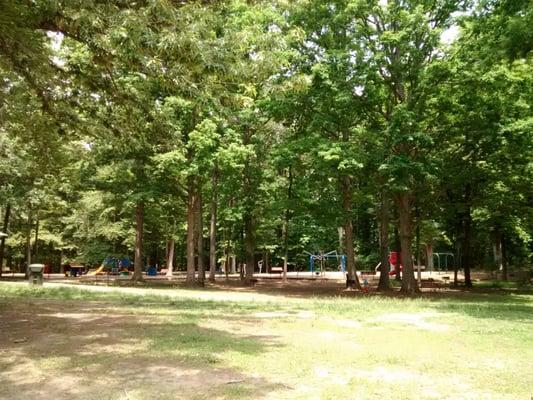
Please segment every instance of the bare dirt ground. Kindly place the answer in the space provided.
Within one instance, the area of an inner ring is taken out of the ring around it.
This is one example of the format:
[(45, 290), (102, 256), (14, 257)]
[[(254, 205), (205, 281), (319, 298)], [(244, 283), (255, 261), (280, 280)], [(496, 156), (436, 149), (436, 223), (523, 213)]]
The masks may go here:
[[(227, 294), (228, 290), (234, 293), (238, 300), (240, 292), (249, 300), (252, 294), (254, 300), (269, 300), (268, 296), (280, 296), (302, 298), (321, 296), (358, 296), (363, 294), (358, 291), (346, 291), (344, 273), (340, 272), (329, 272), (317, 275), (306, 272), (295, 273), (291, 271), (286, 282), (282, 281), (280, 274), (255, 274), (256, 284), (252, 287), (244, 285), (238, 275), (231, 275), (227, 281), (223, 276), (217, 276), (216, 284), (206, 283), (205, 287), (197, 288), (199, 297), (209, 298), (215, 296), (214, 292), (223, 291)], [(145, 276), (145, 283), (138, 285), (133, 285), (129, 276), (112, 276), (106, 275), (74, 277), (66, 277), (60, 274), (45, 275), (45, 283), (76, 285), (80, 284), (101, 287), (124, 287), (137, 289), (162, 288), (185, 288), (185, 274), (176, 272), (170, 281), (166, 276), (160, 275), (153, 277)], [(456, 293), (461, 293), (461, 286), (454, 288), (451, 282), (453, 278), (453, 271), (442, 272), (423, 272), (421, 290), (423, 294)], [(375, 292), (379, 281), (379, 273), (372, 275), (363, 275), (359, 276), (361, 283), (367, 279), (370, 285), (369, 295), (384, 294)], [(484, 273), (473, 274), (473, 280), (483, 280), (489, 277)], [(13, 280), (20, 283), (24, 277), (18, 273), (14, 278), (4, 277), (3, 280)], [(460, 283), (465, 278), (460, 272), (458, 278)], [(400, 288), (396, 288), (388, 295), (394, 295)], [(390, 277), (392, 282), (395, 277)]]
[[(271, 381), (262, 374), (247, 370), (232, 368), (217, 362), (217, 357), (224, 352), (249, 352), (261, 354), (273, 339), (262, 322), (290, 317), (306, 320), (314, 316), (301, 310), (296, 314), (279, 311), (255, 312), (234, 324), (228, 315), (202, 320), (188, 319), (191, 310), (180, 310), (176, 305), (152, 312), (146, 305), (139, 311), (115, 301), (105, 301), (33, 299), (4, 300), (0, 299), (0, 399), (115, 399), (239, 399), (267, 397), (285, 387), (283, 379)], [(114, 279), (83, 281), (76, 279), (46, 279), (45, 286), (55, 288), (79, 286), (88, 291), (140, 296), (160, 296), (162, 305), (172, 302), (174, 298), (195, 300), (269, 303), (298, 301), (302, 298), (334, 296), (384, 296), (372, 289), (369, 294), (345, 290), (344, 282), (339, 279), (290, 279), (286, 282), (266, 276), (259, 279), (254, 287), (246, 286), (236, 277), (228, 281), (220, 280), (203, 288), (186, 288), (182, 279), (164, 279), (148, 280), (140, 285), (132, 285), (130, 280)], [(434, 314), (395, 313), (382, 315), (369, 323), (381, 326), (385, 323), (408, 324), (420, 329), (447, 335), (450, 326), (434, 321)], [(438, 285), (423, 288), (425, 297), (469, 296), (467, 292), (449, 287), (440, 279)], [(340, 319), (332, 322), (344, 329), (359, 329), (361, 322)], [(3, 284), (27, 287), (27, 282), (19, 281)], [(198, 312), (211, 313), (210, 308)], [(398, 296), (397, 290), (388, 296)], [(172, 345), (166, 347), (167, 337)]]
[[(363, 294), (358, 291), (346, 291), (344, 274), (339, 272), (330, 272), (320, 275), (314, 275), (307, 272), (297, 274), (289, 272), (287, 281), (283, 282), (280, 274), (255, 274), (256, 284), (252, 287), (244, 285), (238, 275), (232, 275), (227, 281), (223, 277), (218, 276), (215, 284), (206, 282), (205, 287), (199, 288), (202, 292), (207, 289), (211, 292), (229, 290), (235, 293), (243, 293), (259, 295), (280, 295), (288, 297), (306, 298), (317, 296), (357, 296)], [(431, 273), (423, 272), (421, 289), (422, 293), (439, 293), (448, 292), (459, 293), (461, 287), (454, 288), (450, 282), (453, 278), (453, 272), (435, 272)], [(84, 284), (100, 286), (108, 286), (133, 287), (130, 277), (119, 277), (107, 276), (87, 277), (80, 278), (58, 279), (50, 279), (50, 282), (76, 284)], [(145, 277), (145, 283), (135, 287), (153, 288), (185, 288), (184, 274), (175, 274), (171, 280), (164, 276)], [(363, 275), (359, 277), (361, 284), (366, 278), (370, 285), (369, 295), (378, 294), (376, 290), (379, 280), (379, 273), (374, 275)], [(481, 274), (472, 278), (481, 280), (486, 278), (485, 274)], [(459, 281), (464, 280), (464, 275), (458, 274)], [(400, 288), (395, 288), (391, 293), (398, 292)], [(391, 282), (395, 279), (391, 277)]]
[[(195, 366), (195, 361), (178, 356), (163, 356), (151, 350), (146, 339), (166, 329), (165, 319), (155, 315), (137, 315), (122, 311), (104, 303), (68, 301), (68, 309), (63, 302), (55, 300), (33, 300), (29, 302), (0, 304), (0, 330), (2, 337), (0, 344), (0, 399), (77, 399), (196, 398), (195, 393), (225, 393), (232, 384), (245, 382), (260, 390), (270, 391), (272, 384), (262, 379), (226, 368)], [(200, 327), (185, 326), (186, 330), (195, 329), (202, 333)]]
[[(246, 287), (237, 279), (200, 288), (185, 288), (183, 281), (150, 281), (134, 286), (129, 281), (81, 283), (77, 280), (45, 281), (45, 287), (60, 288), (79, 286), (83, 291), (56, 291), (56, 297), (39, 299), (39, 290), (29, 297), (0, 297), (0, 399), (129, 399), (263, 399), (353, 398), (347, 388), (355, 387), (373, 394), (363, 398), (391, 398), (401, 382), (390, 381), (383, 387), (383, 396), (370, 391), (383, 372), (409, 369), (409, 379), (402, 375), (400, 381), (417, 381), (417, 372), (432, 375), (430, 388), (442, 394), (448, 389), (448, 380), (456, 375), (443, 373), (450, 364), (453, 371), (462, 368), (470, 389), (463, 392), (477, 395), (463, 397), (457, 390), (446, 396), (418, 395), (420, 388), (404, 385), (398, 398), (441, 398), (451, 400), (462, 398), (504, 398), (480, 394), (479, 390), (493, 390), (489, 373), (479, 367), (472, 369), (471, 364), (485, 365), (487, 359), (498, 359), (505, 365), (518, 365), (529, 357), (517, 346), (528, 342), (521, 299), (514, 305), (516, 316), (503, 311), (510, 305), (488, 303), (491, 312), (487, 314), (481, 304), (465, 305), (463, 309), (455, 306), (450, 310), (423, 301), (407, 302), (380, 302), (378, 293), (345, 292), (342, 280), (291, 280), (285, 284), (275, 279), (260, 279), (255, 287)], [(317, 301), (300, 300), (307, 297), (340, 296), (376, 296), (376, 301), (353, 302), (354, 310), (347, 314), (330, 314), (331, 301), (321, 298)], [(470, 296), (468, 292), (446, 288), (423, 294), (439, 298)], [(420, 371), (415, 364), (404, 366), (403, 348), (411, 348), (425, 364)], [(2, 282), (10, 290), (20, 288), (23, 294), (28, 282)], [(504, 380), (510, 386), (517, 376), (525, 383), (525, 375), (512, 370)], [(513, 332), (518, 338), (503, 351), (508, 332)], [(97, 296), (88, 292), (111, 293), (113, 296)], [(383, 341), (392, 335), (400, 342)], [(479, 388), (472, 383), (482, 379)]]

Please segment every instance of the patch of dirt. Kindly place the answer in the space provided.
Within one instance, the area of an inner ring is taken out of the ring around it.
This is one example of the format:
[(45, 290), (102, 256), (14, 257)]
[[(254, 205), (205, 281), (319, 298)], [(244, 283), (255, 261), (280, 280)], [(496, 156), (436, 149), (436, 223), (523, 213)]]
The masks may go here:
[[(0, 343), (0, 398), (17, 400), (32, 398), (62, 400), (75, 399), (192, 398), (199, 393), (222, 392), (227, 385), (246, 385), (254, 388), (254, 398), (260, 398), (272, 391), (279, 389), (279, 385), (235, 369), (206, 365), (205, 359), (185, 358), (154, 351), (146, 346), (152, 336), (168, 333), (169, 337), (183, 335), (183, 330), (201, 335), (217, 335), (218, 331), (191, 324), (181, 324), (168, 325), (167, 317), (137, 315), (118, 311), (115, 307), (70, 301), (66, 302), (49, 300), (43, 301), (0, 303), (0, 330), (4, 339)], [(252, 337), (246, 339), (261, 342), (260, 338)], [(228, 332), (220, 331), (220, 335), (230, 336)], [(236, 347), (240, 338), (234, 336)], [(213, 353), (213, 363), (218, 357)]]
[(444, 324), (440, 324), (435, 322), (426, 321), (427, 318), (433, 318), (438, 317), (443, 315), (435, 312), (426, 312), (424, 313), (394, 313), (384, 314), (372, 320), (375, 322), (383, 323), (404, 324), (411, 325), (421, 329), (440, 332), (449, 330), (449, 326)]
[(282, 318), (287, 318), (308, 319), (312, 318), (316, 315), (312, 312), (308, 311), (301, 311), (296, 313), (280, 312), (260, 312), (252, 314), (255, 318), (264, 318), (268, 319), (273, 318), (273, 319)]

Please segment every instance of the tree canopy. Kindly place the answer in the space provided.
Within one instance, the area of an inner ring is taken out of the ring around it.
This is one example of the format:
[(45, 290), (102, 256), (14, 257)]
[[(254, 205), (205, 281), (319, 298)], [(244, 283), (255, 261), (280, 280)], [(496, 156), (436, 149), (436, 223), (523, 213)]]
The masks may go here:
[[(134, 258), (134, 279), (141, 280), (144, 267), (158, 263), (187, 270), (187, 282), (203, 284), (207, 271), (211, 280), (219, 264), (227, 272), (239, 265), (243, 279), (250, 283), (259, 265), (306, 269), (307, 254), (334, 250), (347, 255), (348, 285), (360, 288), (356, 271), (388, 266), (388, 251), (401, 249), (403, 292), (417, 292), (414, 263), (433, 264), (433, 249), (455, 253), (456, 266), (465, 270), (465, 286), (470, 286), (472, 268), (500, 269), (505, 278), (509, 268), (529, 268), (533, 261), (533, 110), (533, 8), (530, 1), (323, 0), (275, 1), (28, 1), (0, 1), (0, 205), (9, 238), (0, 245), (0, 265), (24, 269), (31, 257), (57, 266), (69, 260), (94, 265), (111, 256)], [(388, 274), (382, 274), (380, 289), (389, 290)]]

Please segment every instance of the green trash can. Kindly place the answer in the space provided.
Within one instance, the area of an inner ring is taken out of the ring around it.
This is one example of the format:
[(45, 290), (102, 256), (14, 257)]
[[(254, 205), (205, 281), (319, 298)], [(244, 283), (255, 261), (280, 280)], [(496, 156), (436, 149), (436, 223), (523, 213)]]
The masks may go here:
[(43, 285), (43, 280), (44, 264), (30, 264), (28, 270), (29, 268), (29, 281), (30, 285)]

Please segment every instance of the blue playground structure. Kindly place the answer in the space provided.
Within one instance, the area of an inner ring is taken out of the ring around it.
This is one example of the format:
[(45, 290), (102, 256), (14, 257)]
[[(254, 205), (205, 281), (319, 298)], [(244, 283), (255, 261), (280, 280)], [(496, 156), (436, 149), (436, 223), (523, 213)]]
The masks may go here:
[(305, 252), (309, 254), (309, 269), (312, 274), (315, 270), (315, 260), (322, 262), (320, 266), (320, 271), (323, 272), (323, 262), (327, 259), (334, 258), (338, 260), (340, 259), (340, 265), (342, 272), (346, 272), (346, 256), (342, 254), (338, 254), (336, 250), (327, 253), (313, 254)]

